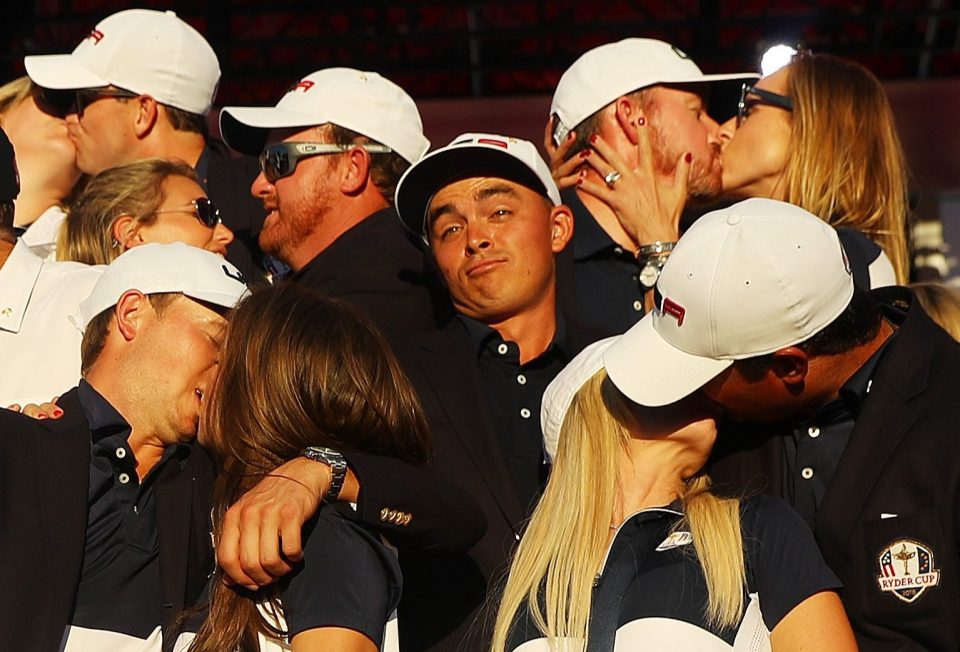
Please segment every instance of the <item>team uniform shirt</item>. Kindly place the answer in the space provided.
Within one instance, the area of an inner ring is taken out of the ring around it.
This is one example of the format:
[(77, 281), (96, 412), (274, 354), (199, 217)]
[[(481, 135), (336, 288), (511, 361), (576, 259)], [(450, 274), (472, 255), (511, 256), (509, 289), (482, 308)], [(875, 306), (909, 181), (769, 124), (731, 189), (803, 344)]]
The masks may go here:
[(60, 228), (67, 215), (61, 207), (55, 205), (47, 209), (31, 224), (26, 229), (18, 240), (26, 245), (36, 255), (45, 260), (52, 261), (56, 260), (56, 244)]
[(574, 188), (561, 192), (563, 203), (570, 208), (574, 216), (575, 226), (572, 242), (574, 281), (576, 296), (575, 315), (582, 323), (614, 333), (622, 333), (634, 325), (644, 315), (644, 290), (639, 280), (639, 268), (633, 253), (612, 240), (580, 200)]
[(570, 360), (570, 348), (563, 319), (558, 314), (556, 335), (546, 350), (536, 358), (521, 364), (519, 346), (514, 342), (505, 340), (497, 331), (484, 324), (461, 315), (460, 319), (465, 325), (475, 347), (483, 394), (520, 501), (526, 507), (533, 505), (546, 481), (549, 468), (544, 458), (539, 418), (542, 396), (547, 386)]
[[(782, 501), (764, 496), (745, 500), (741, 505), (741, 525), (747, 575), (743, 618), (737, 628), (722, 630), (709, 624), (706, 617), (707, 590), (703, 572), (693, 546), (691, 534), (681, 527), (676, 529), (683, 517), (679, 500), (664, 508), (646, 509), (628, 518), (618, 529), (599, 574), (595, 580), (587, 652), (612, 649), (617, 652), (644, 649), (678, 652), (709, 652), (725, 650), (769, 650), (769, 634), (787, 613), (806, 599), (819, 592), (838, 588), (840, 583), (821, 557), (810, 531), (799, 516)], [(517, 619), (506, 649), (521, 652), (547, 652), (551, 648), (525, 611)]]
[(78, 397), (89, 422), (92, 438), (87, 527), (82, 571), (73, 614), (64, 638), (63, 652), (95, 652), (99, 650), (123, 652), (143, 652), (161, 649), (162, 593), (159, 556), (159, 540), (154, 489), (155, 481), (164, 465), (185, 459), (189, 452), (189, 446), (182, 444), (167, 447), (160, 461), (140, 483), (136, 471), (137, 462), (127, 440), (130, 434), (130, 425), (102, 396), (84, 380), (78, 385)]
[(80, 302), (86, 299), (105, 267), (84, 265), (77, 263), (47, 261), (36, 255), (23, 241), (17, 243), (0, 271), (0, 357), (3, 361), (3, 372), (0, 376), (0, 408), (15, 403), (41, 403), (61, 394), (76, 385), (80, 377), (80, 346), (82, 334), (72, 319), (78, 312)]
[[(354, 630), (371, 639), (382, 651), (395, 652), (399, 650), (397, 634), (396, 608), (399, 603), (402, 587), (401, 575), (395, 552), (384, 543), (375, 531), (343, 515), (341, 511), (350, 507), (338, 505), (326, 505), (304, 527), (304, 557), (291, 574), (278, 582), (283, 613), (282, 617), (270, 620), (287, 631), (290, 639), (301, 632), (322, 627), (336, 627)], [(202, 615), (187, 625), (188, 632), (181, 635), (175, 647), (176, 652), (187, 650), (202, 619)], [(260, 647), (263, 652), (290, 649), (289, 641), (279, 641), (260, 636)], [(270, 613), (261, 607), (261, 613)]]

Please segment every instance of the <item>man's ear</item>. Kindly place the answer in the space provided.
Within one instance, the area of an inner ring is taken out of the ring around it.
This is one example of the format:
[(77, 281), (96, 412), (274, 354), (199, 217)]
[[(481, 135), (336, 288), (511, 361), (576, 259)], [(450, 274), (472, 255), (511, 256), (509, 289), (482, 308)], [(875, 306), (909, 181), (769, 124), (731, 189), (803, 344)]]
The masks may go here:
[(141, 223), (134, 217), (130, 215), (122, 215), (115, 220), (111, 226), (111, 232), (113, 239), (118, 245), (120, 249), (124, 251), (142, 242), (140, 234), (140, 229)]
[(802, 390), (808, 372), (809, 358), (806, 352), (794, 346), (781, 349), (773, 353), (773, 357), (770, 368), (774, 375), (792, 391)]
[(554, 206), (550, 213), (551, 229), (551, 241), (553, 254), (563, 251), (572, 238), (574, 227), (574, 219), (572, 213), (568, 207), (564, 205)]
[(362, 147), (356, 146), (347, 152), (347, 163), (341, 178), (341, 192), (348, 195), (356, 195), (363, 191), (369, 182), (370, 167), (372, 162), (370, 153)]
[(631, 144), (637, 145), (639, 141), (637, 122), (641, 118), (645, 116), (639, 102), (627, 96), (622, 96), (615, 101), (614, 108), (614, 116), (619, 127), (625, 133)]
[(127, 290), (120, 298), (114, 308), (114, 316), (116, 321), (118, 333), (127, 341), (132, 341), (136, 336), (142, 327), (146, 311), (152, 308), (147, 297), (137, 290)]
[(160, 106), (155, 99), (148, 95), (142, 95), (130, 100), (136, 103), (136, 115), (134, 125), (134, 130), (137, 137), (141, 139), (147, 136), (152, 131), (156, 124), (159, 117)]

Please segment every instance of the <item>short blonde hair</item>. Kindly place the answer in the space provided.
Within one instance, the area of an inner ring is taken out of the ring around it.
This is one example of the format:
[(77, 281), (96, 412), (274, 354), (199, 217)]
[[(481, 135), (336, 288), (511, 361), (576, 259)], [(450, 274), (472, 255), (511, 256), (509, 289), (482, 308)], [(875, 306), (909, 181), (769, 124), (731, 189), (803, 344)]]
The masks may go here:
[(2, 116), (11, 109), (21, 102), (32, 93), (35, 86), (28, 76), (23, 76), (0, 86), (0, 124), (2, 124)]
[(200, 184), (195, 170), (183, 162), (152, 158), (107, 169), (92, 178), (68, 208), (67, 217), (60, 231), (57, 248), (58, 259), (91, 264), (108, 264), (124, 252), (112, 234), (113, 223), (121, 216), (128, 215), (145, 224), (151, 224), (157, 219), (155, 212), (164, 200), (163, 183), (170, 176), (182, 176)]

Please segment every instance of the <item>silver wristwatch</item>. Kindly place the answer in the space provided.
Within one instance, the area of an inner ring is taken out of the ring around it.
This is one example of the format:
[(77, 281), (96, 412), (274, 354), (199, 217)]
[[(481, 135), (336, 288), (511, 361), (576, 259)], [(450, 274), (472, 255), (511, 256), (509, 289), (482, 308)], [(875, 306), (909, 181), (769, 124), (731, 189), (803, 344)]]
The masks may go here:
[(647, 289), (653, 288), (656, 284), (659, 278), (663, 266), (666, 260), (665, 258), (650, 258), (644, 262), (640, 270), (638, 278), (642, 286)]
[(323, 500), (328, 503), (336, 502), (337, 501), (345, 480), (347, 469), (347, 465), (346, 461), (340, 452), (330, 448), (322, 447), (308, 447), (302, 451), (301, 456), (327, 465), (331, 471), (331, 484), (328, 492), (324, 495)]

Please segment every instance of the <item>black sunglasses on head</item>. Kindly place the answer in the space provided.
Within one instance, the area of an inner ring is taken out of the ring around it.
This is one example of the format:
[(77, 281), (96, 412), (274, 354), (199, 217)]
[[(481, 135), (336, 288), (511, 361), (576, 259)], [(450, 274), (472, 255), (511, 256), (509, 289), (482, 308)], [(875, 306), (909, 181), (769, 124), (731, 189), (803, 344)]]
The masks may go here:
[(154, 211), (155, 214), (174, 213), (191, 213), (203, 224), (209, 228), (214, 228), (222, 222), (220, 211), (208, 197), (200, 197), (190, 202), (194, 210), (191, 211), (185, 208), (160, 210)]
[[(793, 103), (792, 99), (786, 96), (761, 89), (758, 89), (748, 82), (743, 82), (741, 89), (740, 98), (738, 103), (737, 120), (737, 126), (740, 126), (749, 108), (759, 104), (773, 106), (789, 111), (793, 111)], [(748, 95), (756, 97), (748, 98)]]
[(301, 142), (282, 142), (265, 147), (259, 158), (260, 167), (266, 178), (270, 183), (274, 183), (278, 180), (293, 174), (300, 160), (315, 156), (345, 152), (357, 147), (362, 148), (371, 153), (389, 153), (393, 151), (389, 146), (371, 143), (356, 143), (344, 144)]

